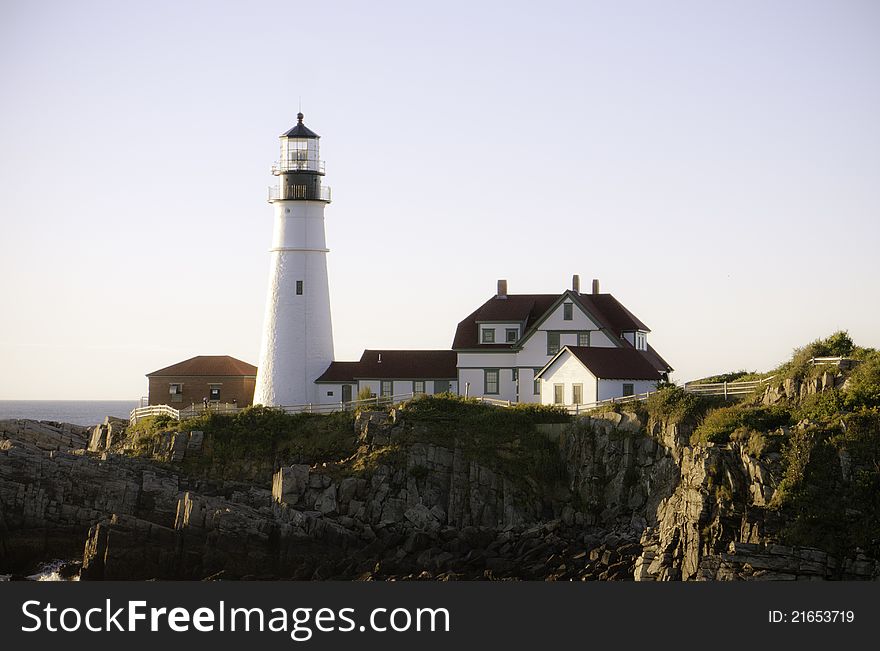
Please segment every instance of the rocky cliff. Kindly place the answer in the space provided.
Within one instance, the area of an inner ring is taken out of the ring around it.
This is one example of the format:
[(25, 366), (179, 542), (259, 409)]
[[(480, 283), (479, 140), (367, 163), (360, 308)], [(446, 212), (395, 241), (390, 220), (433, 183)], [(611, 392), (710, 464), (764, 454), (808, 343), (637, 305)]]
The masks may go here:
[[(727, 580), (868, 579), (880, 577), (880, 566), (865, 549), (805, 545), (790, 536), (790, 520), (779, 494), (794, 495), (791, 453), (766, 444), (765, 437), (795, 440), (816, 435), (808, 419), (763, 434), (737, 429), (728, 441), (706, 441), (704, 412), (670, 414), (651, 409), (593, 414), (565, 423), (525, 423), (502, 419), (481, 405), (480, 420), (461, 420), (426, 402), (386, 411), (360, 413), (353, 423), (353, 448), (349, 457), (321, 463), (291, 463), (275, 457), (276, 470), (258, 482), (215, 476), (211, 460), (221, 445), (214, 433), (199, 430), (126, 433), (121, 424), (108, 422), (92, 431), (24, 420), (0, 423), (0, 571), (25, 571), (40, 559), (82, 557), (82, 579), (160, 578), (437, 579)], [(844, 378), (832, 373), (829, 377), (769, 385), (748, 410), (839, 389)], [(852, 442), (823, 467), (840, 487), (853, 483), (859, 472), (858, 452)], [(242, 460), (248, 477), (268, 463)]]

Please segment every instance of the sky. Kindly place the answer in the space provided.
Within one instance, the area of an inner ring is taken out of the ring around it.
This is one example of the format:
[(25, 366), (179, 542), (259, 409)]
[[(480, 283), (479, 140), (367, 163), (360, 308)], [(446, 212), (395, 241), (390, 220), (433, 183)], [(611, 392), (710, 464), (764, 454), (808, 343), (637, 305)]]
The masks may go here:
[(444, 2), (121, 2), (0, 0), (0, 399), (135, 399), (147, 393), (144, 374), (195, 355), (226, 354), (257, 363), (269, 265), (272, 211), (266, 199), (281, 134), (295, 124), (298, 109), (320, 139), (333, 200), (325, 212), (336, 359), (357, 359), (364, 348), (449, 348), (457, 323), (494, 294), (497, 279), (507, 279), (510, 293), (562, 293), (578, 273), (585, 288), (594, 277), (652, 329), (648, 340), (673, 365), (677, 382), (735, 369), (768, 370), (789, 356), (793, 348), (845, 328), (858, 344), (880, 348), (880, 3), (854, 0), (796, 1)]

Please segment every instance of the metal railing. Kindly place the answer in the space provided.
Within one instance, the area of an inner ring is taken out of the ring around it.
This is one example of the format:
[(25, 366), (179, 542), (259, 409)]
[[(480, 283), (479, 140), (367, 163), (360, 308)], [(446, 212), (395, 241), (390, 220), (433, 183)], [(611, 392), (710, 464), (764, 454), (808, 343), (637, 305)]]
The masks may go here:
[(309, 159), (307, 160), (298, 160), (276, 161), (272, 166), (272, 173), (276, 175), (284, 172), (307, 171), (313, 171), (324, 175), (325, 169), (325, 162), (322, 160)]
[[(292, 190), (285, 191), (285, 186), (276, 185), (268, 187), (268, 201), (289, 200), (310, 200), (331, 202), (331, 188), (328, 186), (320, 186), (317, 197), (310, 199), (304, 197), (288, 196), (296, 192)], [(290, 187), (297, 187), (295, 186), (287, 186)], [(308, 193), (308, 190), (303, 191)]]

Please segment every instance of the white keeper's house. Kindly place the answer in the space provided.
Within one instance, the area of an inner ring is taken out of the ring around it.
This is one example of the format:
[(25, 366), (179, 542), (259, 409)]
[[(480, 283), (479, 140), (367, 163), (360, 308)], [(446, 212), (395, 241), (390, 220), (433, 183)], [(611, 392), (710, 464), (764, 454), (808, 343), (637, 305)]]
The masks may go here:
[(589, 294), (580, 293), (578, 276), (573, 277), (572, 289), (559, 294), (508, 294), (506, 281), (499, 280), (497, 293), (458, 324), (451, 350), (366, 350), (358, 362), (333, 362), (316, 381), (321, 404), (352, 400), (365, 387), (378, 396), (451, 392), (471, 397), (485, 397), (517, 403), (583, 404), (650, 391), (673, 370), (648, 343), (649, 328), (610, 294), (601, 294), (596, 279)]

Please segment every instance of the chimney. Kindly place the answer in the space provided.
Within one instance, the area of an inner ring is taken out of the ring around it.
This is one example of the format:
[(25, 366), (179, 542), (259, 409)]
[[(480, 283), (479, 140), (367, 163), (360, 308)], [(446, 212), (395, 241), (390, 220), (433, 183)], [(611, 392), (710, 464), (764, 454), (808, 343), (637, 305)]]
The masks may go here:
[(579, 275), (576, 274), (572, 276), (572, 292), (579, 294), (580, 292), (580, 282)]
[(593, 279), (592, 282), (592, 294), (599, 294), (600, 292), (599, 280), (597, 279)]
[(503, 279), (499, 279), (497, 282), (497, 293), (496, 298), (503, 299), (507, 299), (507, 280)]

